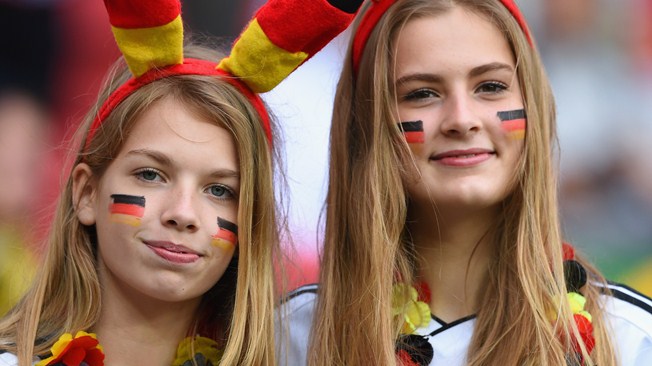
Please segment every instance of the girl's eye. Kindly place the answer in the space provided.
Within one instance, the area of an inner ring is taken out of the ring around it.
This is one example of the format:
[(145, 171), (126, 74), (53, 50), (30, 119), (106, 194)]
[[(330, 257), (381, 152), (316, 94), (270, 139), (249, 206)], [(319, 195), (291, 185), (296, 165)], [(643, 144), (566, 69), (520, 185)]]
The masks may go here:
[(233, 198), (234, 194), (232, 190), (226, 186), (218, 184), (210, 186), (207, 190), (208, 190), (209, 195), (210, 194), (220, 199), (228, 199)]
[(508, 88), (506, 84), (499, 82), (494, 81), (490, 82), (482, 83), (477, 89), (478, 94), (479, 93), (492, 94), (498, 94), (504, 91)]
[(158, 171), (157, 171), (153, 169), (144, 169), (136, 173), (136, 176), (141, 180), (149, 182), (158, 181), (162, 180), (161, 176)]
[(437, 93), (430, 89), (419, 89), (406, 94), (403, 98), (404, 100), (409, 101), (416, 101), (429, 98), (433, 98), (438, 97)]

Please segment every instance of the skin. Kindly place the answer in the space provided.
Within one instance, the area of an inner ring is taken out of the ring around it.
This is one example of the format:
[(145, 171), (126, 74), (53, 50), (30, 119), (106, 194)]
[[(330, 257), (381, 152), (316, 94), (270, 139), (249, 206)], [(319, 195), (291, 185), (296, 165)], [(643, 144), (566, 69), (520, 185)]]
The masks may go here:
[(47, 120), (36, 101), (31, 97), (17, 93), (6, 93), (0, 96), (0, 171), (2, 175), (0, 182), (0, 226), (15, 227), (21, 227), (25, 225), (31, 225), (33, 211), (45, 195), (36, 194), (44, 189), (40, 186), (43, 179), (48, 158), (45, 153), (47, 144)]
[(445, 14), (410, 20), (398, 36), (395, 76), (400, 120), (423, 120), (425, 143), (410, 145), (420, 175), (406, 185), (411, 199), (408, 222), (420, 259), (420, 277), (430, 285), (433, 294), (430, 306), (433, 314), (446, 321), (451, 321), (474, 313), (478, 306), (478, 299), (492, 249), (486, 234), (493, 224), (503, 201), (511, 189), (516, 166), (523, 149), (523, 140), (510, 139), (501, 125), (496, 112), (523, 108), (521, 92), (515, 74), (515, 60), (506, 41), (497, 28), (481, 17), (457, 6)]
[[(98, 237), (98, 270), (103, 289), (103, 301), (100, 319), (94, 330), (106, 350), (106, 365), (170, 364), (179, 342), (185, 336), (202, 296), (220, 279), (234, 254), (234, 247), (225, 249), (211, 245), (211, 237), (218, 229), (217, 220), (219, 216), (237, 224), (239, 177), (239, 166), (234, 140), (228, 131), (192, 114), (178, 101), (167, 99), (156, 103), (140, 117), (118, 155), (101, 177), (94, 177), (86, 164), (79, 164), (73, 171), (77, 214), (81, 223), (96, 226)], [(139, 227), (112, 221), (110, 215), (111, 194), (125, 194), (146, 197), (145, 211)]]

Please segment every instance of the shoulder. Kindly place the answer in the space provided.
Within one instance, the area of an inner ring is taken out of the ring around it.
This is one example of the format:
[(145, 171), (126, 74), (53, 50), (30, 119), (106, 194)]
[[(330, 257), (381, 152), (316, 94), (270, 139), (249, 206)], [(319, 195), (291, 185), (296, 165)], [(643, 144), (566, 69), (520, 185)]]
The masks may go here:
[(609, 282), (606, 287), (602, 287), (606, 313), (611, 317), (620, 319), (637, 327), (642, 332), (652, 337), (652, 299), (625, 285)]
[(316, 305), (318, 286), (315, 284), (303, 286), (287, 294), (279, 306), (276, 320), (276, 334), (279, 348), (277, 353), (279, 356), (278, 365), (286, 365), (305, 364), (310, 335)]
[(279, 317), (289, 324), (290, 330), (301, 331), (309, 331), (312, 321), (315, 309), (317, 298), (318, 285), (314, 284), (309, 284), (296, 289), (286, 295), (279, 308)]
[(309, 284), (300, 287), (290, 292), (286, 295), (282, 301), (282, 305), (291, 309), (296, 310), (312, 305), (316, 300), (319, 286), (316, 284)]
[(642, 365), (648, 363), (640, 363), (652, 360), (652, 299), (625, 285), (609, 282), (606, 287), (602, 287), (604, 304), (604, 311), (613, 340), (621, 360), (621, 365)]

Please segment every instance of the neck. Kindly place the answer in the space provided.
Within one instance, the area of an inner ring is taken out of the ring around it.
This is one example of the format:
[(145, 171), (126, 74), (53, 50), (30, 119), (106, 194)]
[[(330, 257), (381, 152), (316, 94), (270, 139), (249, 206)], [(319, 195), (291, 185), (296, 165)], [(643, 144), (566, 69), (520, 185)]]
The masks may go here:
[(106, 366), (119, 365), (123, 366), (140, 365), (153, 365), (170, 366), (174, 358), (179, 342), (187, 336), (197, 308), (199, 300), (172, 303), (150, 298), (142, 295), (138, 296), (133, 295), (138, 291), (120, 288), (110, 281), (105, 281), (102, 295), (103, 301), (99, 319), (93, 330), (104, 349)]
[(432, 313), (444, 321), (450, 322), (476, 313), (485, 288), (488, 269), (494, 251), (491, 230), (495, 222), (496, 213), (495, 209), (484, 210), (452, 215), (412, 215), (409, 219), (409, 230), (415, 245), (418, 259), (418, 277), (429, 285), (432, 295), (430, 305)]

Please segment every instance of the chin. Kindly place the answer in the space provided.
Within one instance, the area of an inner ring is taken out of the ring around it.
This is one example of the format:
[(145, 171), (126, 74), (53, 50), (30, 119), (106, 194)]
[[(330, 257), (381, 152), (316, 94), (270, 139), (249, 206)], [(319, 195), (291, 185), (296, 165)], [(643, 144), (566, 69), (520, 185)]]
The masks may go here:
[(183, 302), (192, 301), (200, 298), (204, 292), (195, 290), (189, 290), (181, 288), (161, 288), (157, 289), (151, 289), (149, 296), (163, 302), (174, 303), (179, 303)]
[(205, 285), (202, 283), (190, 281), (188, 277), (182, 276), (177, 276), (168, 274), (164, 276), (161, 276), (150, 282), (142, 284), (141, 291), (151, 298), (166, 302), (181, 302), (190, 301), (200, 297), (211, 288), (210, 284)]

